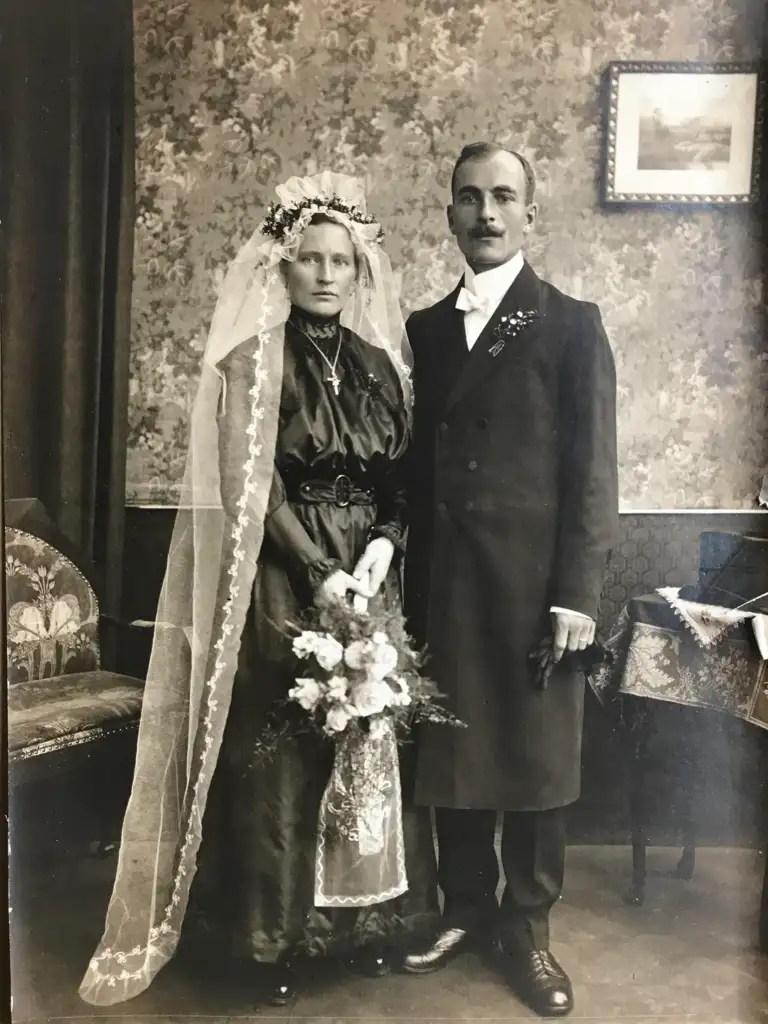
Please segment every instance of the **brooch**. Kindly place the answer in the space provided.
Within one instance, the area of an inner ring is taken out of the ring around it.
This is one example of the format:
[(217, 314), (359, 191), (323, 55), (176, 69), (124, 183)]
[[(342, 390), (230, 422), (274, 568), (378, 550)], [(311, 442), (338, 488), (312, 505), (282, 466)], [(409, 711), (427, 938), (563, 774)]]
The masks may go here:
[(378, 397), (382, 391), (383, 383), (372, 373), (360, 373), (359, 378), (362, 388), (372, 397)]
[(526, 327), (538, 319), (538, 312), (534, 310), (523, 311), (519, 310), (512, 313), (505, 314), (493, 330), (493, 337), (497, 339), (489, 350), (492, 357), (496, 357), (500, 354), (508, 340), (512, 340)]

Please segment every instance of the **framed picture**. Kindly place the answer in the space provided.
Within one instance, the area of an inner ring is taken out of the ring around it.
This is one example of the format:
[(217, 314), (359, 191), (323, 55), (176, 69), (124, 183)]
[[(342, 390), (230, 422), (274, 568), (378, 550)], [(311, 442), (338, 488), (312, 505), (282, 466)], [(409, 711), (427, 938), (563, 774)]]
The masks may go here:
[(754, 202), (758, 195), (762, 121), (764, 112), (764, 80), (758, 65), (741, 63), (633, 62), (614, 62), (607, 67), (607, 100), (603, 199), (606, 204), (626, 205), (649, 204), (736, 205)]

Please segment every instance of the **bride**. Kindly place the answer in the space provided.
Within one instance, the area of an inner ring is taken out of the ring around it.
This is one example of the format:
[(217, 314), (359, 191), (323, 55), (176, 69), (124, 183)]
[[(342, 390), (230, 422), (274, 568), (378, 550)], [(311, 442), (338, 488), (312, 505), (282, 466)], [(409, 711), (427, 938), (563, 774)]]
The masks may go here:
[(428, 814), (408, 806), (409, 769), (406, 749), (401, 756), (408, 893), (395, 900), (329, 910), (313, 905), (313, 869), (318, 810), (332, 762), (331, 743), (307, 735), (282, 741), (278, 754), (267, 762), (254, 756), (260, 735), (293, 684), (297, 667), (282, 628), (315, 600), (367, 600), (379, 591), (399, 602), (398, 562), (406, 523), (401, 468), (409, 437), (410, 388), (404, 327), (379, 225), (366, 212), (365, 196), (357, 180), (327, 173), (282, 184), (266, 218), (229, 269), (214, 314), (193, 414), (187, 470), (159, 608), (140, 729), (133, 787), (124, 822), (117, 874), (104, 934), (79, 990), (84, 1001), (108, 1006), (143, 992), (176, 949), (189, 904), (201, 911), (211, 943), (222, 937), (233, 954), (254, 965), (254, 984), (266, 982), (268, 1002), (285, 1005), (296, 994), (304, 955), (339, 952), (370, 976), (388, 973), (388, 949), (398, 930), (429, 927), (437, 911), (433, 846)]

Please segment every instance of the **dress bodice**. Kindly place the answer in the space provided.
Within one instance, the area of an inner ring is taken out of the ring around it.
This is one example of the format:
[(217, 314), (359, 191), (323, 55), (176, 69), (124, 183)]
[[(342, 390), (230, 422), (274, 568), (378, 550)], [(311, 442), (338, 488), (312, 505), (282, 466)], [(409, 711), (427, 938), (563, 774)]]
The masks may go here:
[[(309, 338), (290, 323), (286, 326), (283, 384), (276, 454), (277, 467), (286, 481), (312, 479), (331, 480), (344, 473), (354, 480), (374, 484), (387, 475), (404, 454), (408, 441), (407, 417), (397, 373), (387, 353), (364, 341), (347, 329), (341, 328), (341, 342), (335, 362), (338, 339), (317, 339), (324, 358)], [(339, 381), (338, 395), (329, 379), (334, 362)]]

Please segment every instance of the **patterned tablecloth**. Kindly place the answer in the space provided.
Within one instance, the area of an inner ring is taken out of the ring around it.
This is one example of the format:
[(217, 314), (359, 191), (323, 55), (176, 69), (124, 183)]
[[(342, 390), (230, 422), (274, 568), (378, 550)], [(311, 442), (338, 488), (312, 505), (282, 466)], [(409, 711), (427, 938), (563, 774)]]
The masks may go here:
[(737, 717), (768, 730), (768, 674), (749, 623), (736, 624), (712, 647), (704, 648), (689, 629), (684, 625), (666, 600), (657, 593), (634, 599), (625, 607), (605, 645), (612, 656), (589, 679), (599, 700), (606, 706), (618, 703), (621, 696), (627, 695), (716, 710)]

